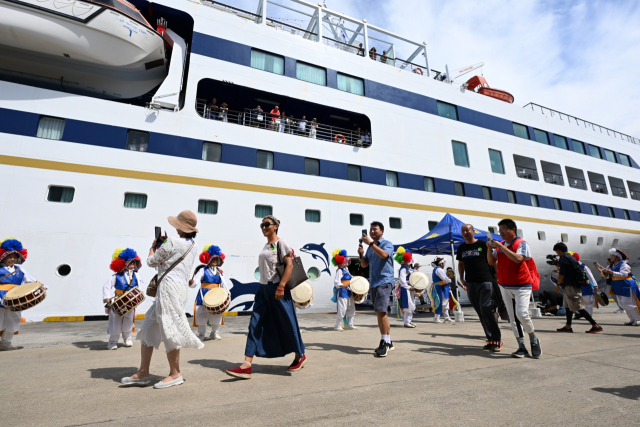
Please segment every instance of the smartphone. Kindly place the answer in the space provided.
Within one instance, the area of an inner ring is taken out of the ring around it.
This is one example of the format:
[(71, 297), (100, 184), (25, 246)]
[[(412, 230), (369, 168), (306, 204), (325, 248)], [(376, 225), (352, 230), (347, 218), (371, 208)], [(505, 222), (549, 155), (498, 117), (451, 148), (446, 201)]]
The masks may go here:
[(363, 229), (362, 231), (362, 235), (365, 236), (366, 236), (368, 232), (367, 229)]
[(159, 248), (162, 244), (163, 243), (161, 239), (162, 235), (162, 231), (161, 227), (157, 226), (156, 225), (155, 230), (156, 248)]
[(486, 234), (487, 238), (487, 242), (491, 243), (493, 240), (493, 238), (491, 232), (487, 231)]

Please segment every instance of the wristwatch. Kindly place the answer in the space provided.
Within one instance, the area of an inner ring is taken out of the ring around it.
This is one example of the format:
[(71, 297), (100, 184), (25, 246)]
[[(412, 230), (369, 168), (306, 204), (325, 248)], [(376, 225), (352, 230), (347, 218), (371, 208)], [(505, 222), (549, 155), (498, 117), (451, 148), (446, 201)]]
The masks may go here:
[(371, 247), (374, 245), (374, 241), (371, 241), (368, 246)]

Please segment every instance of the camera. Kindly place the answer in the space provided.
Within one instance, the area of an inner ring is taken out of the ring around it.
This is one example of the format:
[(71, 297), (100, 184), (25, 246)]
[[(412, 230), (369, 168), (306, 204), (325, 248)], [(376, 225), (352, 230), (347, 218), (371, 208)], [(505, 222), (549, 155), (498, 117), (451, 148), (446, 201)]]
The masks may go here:
[(552, 266), (556, 266), (558, 262), (558, 255), (556, 254), (551, 254), (546, 256), (547, 261), (546, 262), (547, 264)]

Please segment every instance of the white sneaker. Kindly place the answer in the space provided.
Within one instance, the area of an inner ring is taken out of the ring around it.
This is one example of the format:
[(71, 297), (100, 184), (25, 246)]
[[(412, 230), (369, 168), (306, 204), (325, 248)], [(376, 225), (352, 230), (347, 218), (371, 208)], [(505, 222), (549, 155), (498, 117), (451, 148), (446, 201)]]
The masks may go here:
[(621, 313), (625, 313), (625, 311), (621, 309), (617, 309), (619, 310), (614, 311), (614, 313), (619, 313), (617, 314)]
[(199, 334), (198, 337), (199, 340), (203, 342), (205, 341), (205, 335), (203, 334)]
[(8, 351), (17, 350), (23, 347), (17, 347), (12, 345), (11, 342), (3, 342), (1, 343), (0, 344), (0, 351)]
[(210, 339), (215, 340), (220, 340), (222, 339), (218, 332), (212, 332), (210, 335)]
[(183, 384), (184, 380), (182, 376), (181, 376), (176, 379), (172, 381), (168, 382), (163, 382), (161, 381), (155, 384), (154, 383), (154, 388), (158, 389), (171, 387), (171, 386)]
[(434, 323), (445, 323), (439, 318), (434, 318)]
[(445, 318), (444, 323), (455, 323), (455, 320), (454, 320), (450, 318)]
[(117, 343), (118, 342), (108, 342), (107, 346), (107, 350), (116, 350), (118, 348)]
[(131, 337), (129, 337), (125, 340), (124, 345), (126, 347), (131, 347), (133, 346), (133, 342)]
[(337, 326), (333, 328), (335, 329), (333, 330), (338, 331), (344, 331), (344, 328), (341, 326)]
[(349, 330), (358, 330), (358, 327), (352, 326), (354, 325), (350, 325), (346, 328)]
[(149, 376), (147, 376), (142, 378), (137, 379), (133, 379), (129, 377), (125, 377), (121, 379), (121, 383), (125, 385), (147, 385), (151, 382)]

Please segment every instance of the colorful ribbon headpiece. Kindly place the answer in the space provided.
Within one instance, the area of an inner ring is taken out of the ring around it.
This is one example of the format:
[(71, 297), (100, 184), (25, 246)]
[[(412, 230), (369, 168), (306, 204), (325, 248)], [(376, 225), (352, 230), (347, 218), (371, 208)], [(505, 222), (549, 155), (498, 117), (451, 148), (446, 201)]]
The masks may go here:
[(331, 261), (333, 265), (338, 267), (348, 265), (350, 264), (350, 260), (347, 255), (347, 251), (345, 250), (337, 249), (332, 252), (332, 259)]
[(221, 266), (223, 264), (226, 257), (221, 251), (220, 247), (213, 245), (206, 245), (203, 250), (199, 257), (200, 261), (207, 266), (213, 259), (218, 258), (218, 266)]
[(395, 257), (394, 255), (394, 260), (400, 264), (404, 263), (405, 264), (409, 264), (413, 260), (411, 252), (406, 250), (404, 247), (400, 246), (396, 252)]
[(18, 254), (18, 260), (15, 264), (21, 264), (25, 262), (27, 257), (27, 250), (23, 247), (21, 242), (14, 238), (9, 238), (0, 242), (0, 263), (8, 256), (12, 254)]
[(128, 248), (119, 248), (114, 251), (112, 257), (112, 261), (110, 265), (110, 269), (115, 272), (118, 273), (125, 269), (131, 262), (135, 262), (135, 268), (137, 272), (141, 267), (141, 261), (135, 250)]

